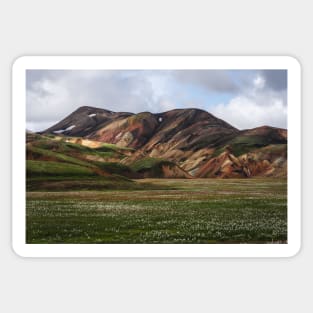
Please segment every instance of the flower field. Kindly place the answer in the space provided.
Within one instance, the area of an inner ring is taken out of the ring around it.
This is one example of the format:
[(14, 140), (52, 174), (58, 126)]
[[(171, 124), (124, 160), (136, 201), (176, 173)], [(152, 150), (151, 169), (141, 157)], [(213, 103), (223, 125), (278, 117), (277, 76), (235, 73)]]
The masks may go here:
[(263, 243), (287, 243), (287, 181), (283, 179), (276, 179), (263, 178), (259, 179), (152, 179), (137, 180), (137, 183), (155, 187), (141, 190), (72, 191), (54, 192), (27, 192), (27, 243), (152, 243)]

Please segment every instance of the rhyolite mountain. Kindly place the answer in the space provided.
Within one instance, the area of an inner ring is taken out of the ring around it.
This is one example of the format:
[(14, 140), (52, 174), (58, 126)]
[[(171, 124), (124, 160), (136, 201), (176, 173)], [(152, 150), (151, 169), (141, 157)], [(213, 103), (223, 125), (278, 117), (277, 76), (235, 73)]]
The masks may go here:
[(43, 136), (54, 137), (54, 140), (63, 140), (94, 149), (101, 149), (101, 146), (110, 144), (116, 153), (107, 157), (80, 156), (81, 159), (116, 163), (136, 170), (136, 174), (124, 176), (151, 177), (179, 177), (190, 178), (194, 177), (209, 178), (217, 177), (222, 178), (265, 176), (287, 176), (287, 130), (273, 127), (265, 126), (247, 130), (239, 130), (222, 120), (205, 111), (198, 109), (177, 109), (161, 113), (142, 112), (137, 114), (126, 112), (117, 112), (85, 106), (78, 109), (55, 125), (40, 133)]
[(144, 112), (136, 114), (123, 112), (114, 112), (85, 106), (78, 109), (60, 122), (46, 130), (42, 133), (61, 134), (68, 136), (83, 137), (103, 142), (112, 143), (120, 146), (138, 149), (146, 145), (149, 150), (158, 144), (163, 143), (175, 144), (178, 148), (182, 148), (186, 150), (199, 148), (214, 145), (224, 137), (238, 133), (238, 130), (222, 120), (205, 111), (197, 109), (179, 109), (157, 114), (153, 114), (149, 112)]

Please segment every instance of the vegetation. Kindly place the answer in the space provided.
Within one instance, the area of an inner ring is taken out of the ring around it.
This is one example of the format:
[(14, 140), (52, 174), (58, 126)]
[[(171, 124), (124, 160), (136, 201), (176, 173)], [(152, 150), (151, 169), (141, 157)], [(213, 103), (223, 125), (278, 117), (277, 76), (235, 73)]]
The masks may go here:
[(88, 167), (72, 164), (60, 162), (27, 160), (26, 167), (26, 187), (28, 191), (36, 190), (39, 191), (53, 191), (76, 190), (90, 190), (123, 189), (134, 189), (141, 188), (136, 183), (123, 176), (117, 174), (111, 175), (105, 173), (107, 172), (99, 172), (99, 168)]
[(88, 176), (94, 176), (95, 174), (93, 170), (89, 168), (74, 164), (65, 164), (60, 162), (44, 161), (39, 161), (27, 160), (27, 177), (38, 177), (54, 176), (52, 177), (60, 176), (64, 177), (68, 176), (73, 177), (73, 176), (77, 177)]
[(96, 151), (102, 151), (107, 152), (111, 151), (115, 152), (124, 151), (134, 151), (134, 149), (127, 147), (123, 147), (115, 145), (115, 144), (104, 143), (98, 148), (93, 149)]
[[(36, 135), (29, 135), (29, 141), (26, 146), (27, 160), (26, 166), (27, 182), (27, 190), (63, 190), (67, 188), (75, 190), (82, 189), (82, 190), (117, 189), (129, 189), (131, 185), (136, 185), (124, 176), (131, 176), (133, 173), (132, 169), (120, 163), (104, 162), (107, 159), (116, 158), (119, 160), (125, 156), (118, 151), (115, 145), (104, 144), (99, 150), (68, 142), (64, 139), (58, 140), (44, 136)], [(134, 186), (131, 188), (138, 188)]]
[(113, 162), (91, 162), (96, 165), (101, 169), (109, 173), (114, 174), (120, 175), (128, 177), (130, 175), (135, 174), (132, 168), (128, 166), (121, 163)]
[(225, 150), (225, 146), (230, 147), (232, 152), (236, 157), (246, 153), (265, 146), (268, 145), (267, 139), (265, 137), (259, 136), (238, 136), (234, 138), (227, 142), (226, 146), (225, 145), (217, 149), (216, 150), (213, 155), (214, 157), (217, 156)]
[(67, 141), (66, 136), (60, 140), (56, 140), (55, 138), (50, 138), (46, 136), (34, 137), (33, 135), (34, 140), (27, 144), (27, 150), (37, 149), (36, 148), (68, 155), (75, 156), (79, 156), (83, 157), (86, 155), (92, 155), (100, 157), (115, 157), (120, 158), (124, 157), (122, 152), (132, 150), (128, 148), (119, 147), (113, 144), (103, 144), (97, 148), (92, 148), (78, 144)]
[(157, 168), (161, 166), (162, 165), (173, 165), (173, 163), (169, 161), (158, 158), (147, 157), (133, 163), (131, 167), (132, 167), (133, 170), (138, 172), (143, 171), (149, 169)]
[(67, 155), (49, 150), (35, 147), (29, 147), (27, 150), (28, 155), (32, 154), (32, 157), (37, 158), (44, 158), (53, 159), (56, 161), (64, 162), (69, 163), (75, 164), (87, 167), (92, 167), (92, 164), (89, 163)]
[(143, 189), (129, 190), (45, 192), (27, 192), (27, 243), (33, 243), (257, 243), (280, 242), (285, 243), (287, 239), (287, 182), (283, 179), (231, 179), (227, 180), (211, 179), (180, 180), (162, 179), (139, 180), (136, 185), (142, 185)]

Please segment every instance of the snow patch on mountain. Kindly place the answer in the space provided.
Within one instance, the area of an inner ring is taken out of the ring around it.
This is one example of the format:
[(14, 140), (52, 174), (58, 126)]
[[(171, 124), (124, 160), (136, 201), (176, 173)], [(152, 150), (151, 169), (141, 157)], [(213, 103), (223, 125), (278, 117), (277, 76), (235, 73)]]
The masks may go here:
[(70, 126), (65, 129), (64, 129), (53, 131), (53, 133), (57, 134), (61, 134), (66, 131), (69, 131), (76, 127), (76, 125), (72, 125)]
[(76, 125), (73, 125), (69, 126), (69, 127), (65, 129), (65, 131), (69, 131), (76, 127)]

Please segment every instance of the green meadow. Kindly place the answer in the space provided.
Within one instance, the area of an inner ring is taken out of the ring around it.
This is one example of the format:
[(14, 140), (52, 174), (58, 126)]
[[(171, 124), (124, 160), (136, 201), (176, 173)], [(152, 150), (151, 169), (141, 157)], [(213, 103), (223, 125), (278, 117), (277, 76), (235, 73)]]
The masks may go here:
[[(28, 167), (32, 175), (27, 194), (27, 243), (129, 243), (213, 243), (287, 243), (287, 180), (282, 178), (228, 179), (143, 179), (132, 181), (102, 177), (101, 179), (94, 177), (94, 170), (72, 160), (72, 166), (66, 165), (66, 174), (61, 163), (50, 163), (51, 168), (44, 168), (45, 177), (40, 177), (42, 163), (29, 163)], [(72, 186), (79, 176), (77, 190)], [(59, 172), (62, 177), (62, 184), (57, 178)], [(54, 178), (57, 188), (52, 188)], [(47, 189), (42, 181), (48, 181)], [(42, 191), (33, 191), (39, 186)], [(49, 182), (50, 170), (52, 178)]]

